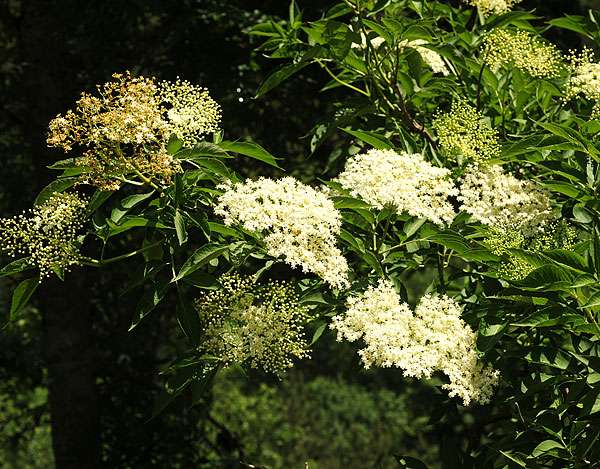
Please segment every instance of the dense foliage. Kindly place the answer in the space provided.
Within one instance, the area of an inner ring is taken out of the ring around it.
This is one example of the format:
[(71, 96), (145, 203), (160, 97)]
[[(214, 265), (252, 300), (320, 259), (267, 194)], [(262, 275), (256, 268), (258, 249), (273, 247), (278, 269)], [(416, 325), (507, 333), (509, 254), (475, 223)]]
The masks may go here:
[[(241, 422), (234, 406), (222, 401), (234, 368), (242, 368), (253, 381), (278, 382), (272, 375), (303, 376), (294, 370), (301, 360), (313, 360), (313, 367), (351, 359), (365, 368), (390, 368), (391, 382), (415, 385), (398, 401), (384, 389), (367, 393), (320, 379), (283, 389), (301, 403), (301, 414), (323, 411), (332, 424), (339, 418), (360, 447), (371, 445), (372, 452), (356, 456), (374, 467), (594, 467), (600, 457), (600, 227), (598, 197), (600, 65), (592, 49), (600, 44), (600, 14), (546, 19), (506, 2), (341, 1), (314, 21), (306, 21), (293, 1), (286, 21), (259, 22), (249, 32), (263, 41), (257, 51), (282, 63), (258, 89), (259, 98), (313, 68), (329, 81), (322, 87), (323, 106), (332, 113), (314, 126), (308, 135), (308, 152), (323, 157), (319, 180), (305, 183), (291, 177), (244, 179), (242, 162), (245, 157), (264, 166), (264, 175), (280, 174), (284, 163), (258, 143), (233, 139), (227, 130), (219, 130), (220, 107), (203, 88), (182, 80), (172, 82), (119, 73), (50, 122), (47, 144), (65, 150), (66, 157), (50, 167), (60, 172), (39, 194), (30, 212), (0, 221), (3, 251), (17, 258), (0, 271), (19, 280), (13, 291), (8, 321), (17, 325), (28, 303), (47, 276), (67, 279), (81, 269), (126, 265), (126, 297), (136, 299), (130, 331), (160, 319), (157, 312), (172, 313), (183, 334), (165, 349), (171, 364), (161, 372), (166, 382), (161, 397), (154, 403), (154, 416), (185, 398), (194, 413), (205, 414), (230, 452), (194, 445), (198, 463), (283, 465), (280, 456), (257, 451), (246, 438), (255, 417), (240, 396), (231, 399), (240, 407)], [(300, 440), (277, 428), (280, 450), (292, 453), (288, 461), (334, 466), (317, 440), (303, 442), (304, 455), (283, 448)], [(574, 31), (591, 47), (575, 51), (560, 50), (549, 39), (556, 30)], [(278, 405), (277, 392), (267, 383), (257, 389), (254, 406)], [(352, 394), (342, 402), (359, 401), (359, 408), (330, 411), (327, 395)], [(405, 423), (375, 440), (365, 434), (383, 424), (394, 428), (397, 413)], [(425, 446), (424, 415), (439, 439)], [(426, 406), (420, 401), (418, 416), (409, 402), (419, 402), (415, 389), (428, 394)], [(335, 439), (334, 450), (343, 454), (347, 441)], [(386, 407), (386, 418), (370, 407)], [(45, 400), (41, 389), (30, 401)], [(416, 444), (400, 435), (418, 436)]]

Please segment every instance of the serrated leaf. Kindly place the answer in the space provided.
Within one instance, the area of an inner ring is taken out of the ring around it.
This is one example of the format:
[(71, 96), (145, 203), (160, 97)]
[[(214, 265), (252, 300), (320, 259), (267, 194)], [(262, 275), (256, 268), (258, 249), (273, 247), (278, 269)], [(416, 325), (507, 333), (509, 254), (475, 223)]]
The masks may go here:
[(32, 269), (35, 267), (31, 262), (30, 257), (22, 258), (9, 263), (0, 270), (0, 277), (10, 276), (11, 275)]
[(53, 194), (63, 192), (67, 189), (73, 186), (80, 179), (76, 177), (67, 177), (65, 178), (60, 178), (54, 181), (49, 184), (40, 192), (35, 200), (34, 204), (35, 206), (40, 205), (44, 203), (51, 198)]

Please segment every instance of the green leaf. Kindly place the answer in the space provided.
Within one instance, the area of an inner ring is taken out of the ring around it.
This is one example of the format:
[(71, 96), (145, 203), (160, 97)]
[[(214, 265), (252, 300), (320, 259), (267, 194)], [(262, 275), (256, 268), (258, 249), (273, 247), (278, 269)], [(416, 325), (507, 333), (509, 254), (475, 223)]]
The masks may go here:
[(532, 452), (532, 457), (538, 457), (552, 450), (557, 448), (564, 449), (564, 446), (560, 443), (556, 441), (552, 440), (545, 440), (536, 446), (536, 447)]
[(582, 307), (585, 308), (591, 308), (595, 307), (600, 306), (600, 292), (597, 292), (592, 295)]
[(314, 333), (311, 341), (309, 345), (310, 346), (314, 345), (319, 339), (321, 337), (327, 326), (327, 322), (322, 322), (316, 329)]
[(73, 186), (80, 179), (77, 177), (68, 177), (64, 178), (60, 178), (52, 182), (45, 187), (38, 195), (33, 205), (40, 205), (46, 202), (53, 194), (63, 192), (67, 189)]
[(151, 197), (154, 193), (154, 191), (142, 194), (137, 194), (126, 197), (120, 201), (118, 207), (114, 208), (111, 213), (111, 219), (114, 223), (118, 223), (122, 218), (129, 210), (137, 205), (143, 201)]
[(369, 131), (365, 131), (353, 130), (345, 128), (340, 128), (341, 130), (358, 139), (370, 145), (374, 148), (382, 150), (389, 149), (393, 149), (393, 145), (385, 136)]
[(177, 309), (177, 317), (179, 325), (192, 344), (196, 345), (199, 344), (202, 331), (202, 324), (198, 313), (188, 299), (188, 296), (184, 294), (182, 287), (178, 284), (177, 289), (178, 294)]
[(220, 145), (222, 149), (244, 155), (256, 159), (276, 168), (281, 169), (277, 162), (277, 159), (261, 146), (252, 142), (241, 142), (223, 141)]
[(147, 227), (158, 228), (173, 229), (173, 227), (168, 226), (155, 219), (151, 219), (139, 216), (126, 216), (121, 219), (120, 223), (116, 224), (110, 220), (107, 220), (107, 224), (110, 228), (106, 237), (111, 237), (137, 227)]
[(227, 152), (218, 145), (210, 142), (200, 142), (191, 148), (185, 148), (176, 153), (174, 157), (181, 160), (188, 160), (193, 161), (199, 157), (226, 158), (230, 158)]
[(185, 221), (179, 209), (176, 209), (174, 219), (174, 223), (179, 245), (182, 245), (187, 242), (187, 237), (188, 239), (186, 228)]
[(23, 258), (18, 259), (8, 264), (1, 269), (0, 270), (0, 277), (10, 276), (11, 275), (32, 269), (35, 267), (30, 261), (30, 257)]
[(15, 289), (12, 296), (10, 312), (9, 316), (11, 321), (15, 319), (19, 313), (23, 310), (28, 303), (32, 295), (37, 288), (40, 282), (38, 277), (34, 277), (23, 280)]
[(167, 151), (169, 155), (174, 155), (181, 149), (183, 145), (183, 141), (182, 141), (176, 137), (172, 137), (167, 144)]
[(372, 208), (369, 204), (359, 199), (351, 197), (339, 196), (341, 197), (332, 197), (334, 204), (335, 208), (339, 210), (342, 209), (364, 209), (368, 210)]
[(311, 63), (310, 61), (301, 61), (297, 63), (285, 65), (281, 67), (268, 76), (260, 86), (256, 94), (255, 98), (261, 97), (298, 72)]
[(171, 281), (175, 282), (194, 272), (213, 259), (219, 256), (227, 250), (228, 246), (214, 243), (210, 243), (196, 250), (187, 260), (184, 264), (175, 278)]

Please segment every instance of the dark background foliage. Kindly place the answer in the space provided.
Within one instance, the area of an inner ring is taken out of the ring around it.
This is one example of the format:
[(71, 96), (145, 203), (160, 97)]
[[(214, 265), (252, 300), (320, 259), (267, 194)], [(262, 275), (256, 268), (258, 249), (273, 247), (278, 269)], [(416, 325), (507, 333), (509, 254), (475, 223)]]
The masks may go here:
[[(327, 335), (312, 359), (292, 373), (283, 383), (232, 374), (219, 381), (213, 401), (191, 407), (185, 397), (152, 419), (154, 402), (162, 387), (159, 371), (178, 352), (179, 332), (168, 302), (153, 314), (161, 318), (128, 331), (138, 294), (121, 291), (128, 272), (121, 267), (99, 271), (76, 270), (67, 280), (68, 293), (54, 281), (46, 284), (35, 307), (0, 335), (0, 467), (52, 467), (49, 427), (55, 429), (54, 445), (65, 445), (72, 454), (71, 461), (57, 461), (57, 467), (92, 467), (98, 459), (107, 467), (235, 467), (236, 461), (284, 467), (298, 467), (314, 459), (322, 467), (392, 467), (392, 452), (411, 453), (435, 465), (440, 435), (429, 431), (421, 405), (434, 405), (437, 397), (431, 388), (403, 381), (395, 372), (364, 373), (352, 353), (334, 355), (348, 357), (342, 362), (330, 360), (336, 342)], [(283, 167), (307, 181), (320, 176), (327, 168), (325, 157), (332, 148), (322, 148), (310, 158), (306, 158), (308, 142), (302, 138), (328, 111), (318, 92), (321, 82), (309, 71), (260, 99), (253, 99), (255, 90), (274, 65), (252, 52), (255, 45), (246, 30), (267, 17), (286, 17), (288, 6), (283, 0), (188, 0), (86, 1), (1, 0), (0, 5), (0, 216), (9, 216), (30, 206), (36, 192), (52, 177), (46, 166), (61, 155), (45, 147), (45, 129), (50, 118), (70, 107), (78, 94), (108, 80), (112, 73), (123, 70), (170, 79), (179, 77), (204, 85), (223, 106), (223, 125), (227, 139), (250, 137), (284, 159)], [(525, 0), (523, 6), (545, 15), (584, 14), (586, 8), (599, 7), (598, 0)], [(304, 0), (300, 5), (306, 18), (317, 18), (332, 1)], [(82, 415), (82, 428), (63, 428), (60, 423), (69, 412)], [(88, 432), (89, 446), (68, 448), (73, 432)], [(6, 314), (9, 284), (0, 282), (0, 314)], [(565, 49), (579, 45), (567, 34), (549, 38)], [(437, 428), (437, 433), (468, 423), (456, 421)], [(249, 166), (237, 169), (251, 176), (259, 169)]]

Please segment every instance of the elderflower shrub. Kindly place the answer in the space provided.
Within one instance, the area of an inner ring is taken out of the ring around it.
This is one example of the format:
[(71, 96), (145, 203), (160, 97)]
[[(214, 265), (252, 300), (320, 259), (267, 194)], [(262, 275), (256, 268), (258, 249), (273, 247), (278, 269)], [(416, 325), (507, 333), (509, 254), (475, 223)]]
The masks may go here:
[(436, 133), (443, 152), (449, 156), (461, 156), (469, 160), (477, 162), (500, 157), (500, 147), (497, 131), (489, 126), (484, 117), (476, 108), (463, 101), (456, 101), (452, 104), (450, 112), (437, 114), (432, 126)]
[(225, 190), (219, 199), (214, 212), (223, 217), (227, 225), (241, 224), (245, 229), (263, 234), (268, 253), (273, 257), (282, 258), (293, 267), (301, 267), (304, 272), (312, 272), (320, 277), (331, 286), (337, 288), (344, 288), (348, 286), (348, 267), (347, 262), (336, 245), (341, 226), (341, 216), (331, 200), (323, 193), (290, 177), (285, 177), (278, 180), (260, 177), (257, 181), (247, 180), (242, 183), (224, 185), (219, 188)]
[(14, 257), (29, 256), (30, 263), (36, 266), (40, 273), (40, 278), (49, 277), (52, 272), (69, 271), (71, 266), (79, 264), (81, 259), (76, 238), (83, 225), (87, 201), (74, 193), (58, 193), (51, 196), (45, 203), (36, 206), (23, 214), (10, 218), (0, 219), (0, 245), (3, 251)]
[(449, 179), (450, 170), (429, 164), (420, 154), (398, 153), (392, 150), (382, 150), (372, 149), (365, 153), (351, 157), (346, 163), (344, 171), (336, 178), (343, 188), (350, 190), (352, 195), (361, 198), (378, 209), (382, 209), (386, 206), (393, 206), (399, 213), (406, 212), (412, 216), (426, 218), (437, 224), (450, 223), (456, 214), (448, 198), (457, 195), (458, 191)]
[(49, 123), (48, 146), (60, 148), (67, 152), (79, 149), (84, 155), (78, 159), (78, 164), (85, 169), (79, 182), (93, 185), (104, 190), (116, 190), (125, 182), (129, 182), (128, 175), (135, 174), (146, 184), (155, 181), (164, 186), (170, 185), (173, 175), (181, 171), (180, 163), (167, 152), (167, 144), (172, 133), (189, 145), (200, 142), (202, 136), (217, 129), (220, 119), (220, 107), (208, 94), (206, 90), (183, 81), (157, 83), (154, 78), (134, 77), (129, 72), (122, 74), (114, 74), (110, 82), (97, 86), (97, 96), (84, 92), (76, 104), (76, 108), (58, 116)]
[(222, 289), (207, 292), (195, 301), (196, 308), (203, 322), (205, 339), (201, 346), (203, 351), (216, 357), (225, 365), (249, 363), (251, 367), (258, 368), (280, 375), (293, 366), (295, 360), (308, 357), (308, 346), (303, 333), (303, 327), (309, 314), (307, 308), (301, 304), (292, 284), (286, 282), (270, 281), (264, 284), (255, 283), (252, 277), (245, 277), (235, 273), (224, 275), (219, 279)]
[(511, 11), (514, 6), (520, 3), (523, 0), (463, 0), (463, 2), (467, 4), (475, 7), (485, 16), (493, 14), (499, 15)]
[(561, 54), (555, 46), (526, 31), (520, 30), (494, 29), (484, 39), (482, 54), (483, 60), (491, 67), (497, 69), (503, 66), (511, 66), (528, 73), (534, 78), (552, 78), (557, 76), (563, 68)]
[(455, 301), (448, 297), (427, 295), (422, 298), (413, 313), (408, 305), (402, 302), (392, 283), (381, 279), (376, 287), (371, 286), (362, 295), (349, 297), (345, 314), (334, 316), (330, 327), (336, 330), (338, 342), (345, 339), (351, 342), (363, 339), (365, 347), (358, 352), (366, 368), (373, 366), (386, 367), (394, 366), (402, 369), (404, 375), (421, 379), (430, 378), (435, 371), (442, 371), (449, 379), (449, 383), (441, 386), (449, 392), (449, 397), (460, 397), (464, 404), (489, 402), (499, 378), (498, 372), (479, 362), (476, 347), (476, 335), (461, 318), (461, 309)]
[(594, 52), (586, 48), (578, 54), (572, 53), (569, 59), (569, 65), (570, 77), (567, 83), (567, 88), (565, 94), (565, 100), (569, 100), (574, 98), (579, 95), (583, 95), (587, 99), (594, 102), (594, 106), (592, 112), (592, 119), (600, 119), (600, 63), (595, 61)]
[(501, 167), (497, 165), (478, 166), (474, 165), (468, 167), (461, 183), (458, 199), (461, 203), (460, 209), (468, 213), (476, 220), (487, 226), (502, 230), (517, 230), (527, 237), (532, 237), (539, 233), (552, 218), (551, 202), (548, 193), (538, 187), (531, 181), (517, 179), (513, 175), (505, 173)]

